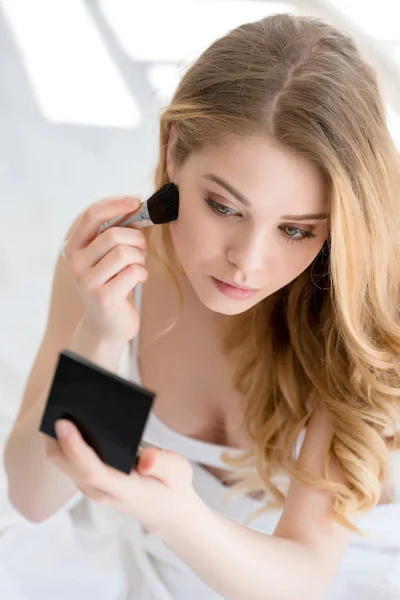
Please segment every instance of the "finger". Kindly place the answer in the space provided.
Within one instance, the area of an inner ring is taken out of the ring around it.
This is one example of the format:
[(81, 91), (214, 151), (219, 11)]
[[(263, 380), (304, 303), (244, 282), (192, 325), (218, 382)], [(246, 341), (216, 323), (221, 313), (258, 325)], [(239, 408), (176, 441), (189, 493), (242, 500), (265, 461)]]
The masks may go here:
[(110, 296), (127, 296), (130, 291), (138, 284), (146, 281), (148, 277), (148, 272), (146, 268), (138, 264), (134, 264), (126, 267), (109, 281), (105, 285)]
[(105, 504), (111, 504), (116, 500), (111, 494), (106, 491), (89, 485), (85, 483), (81, 483), (77, 475), (76, 471), (71, 465), (63, 453), (59, 444), (56, 442), (57, 450), (53, 449), (48, 455), (51, 461), (68, 477), (73, 481), (78, 489), (87, 497), (94, 501)]
[(57, 459), (61, 469), (82, 487), (87, 491), (96, 489), (107, 494), (112, 499), (117, 496), (117, 492), (119, 487), (123, 486), (128, 478), (127, 475), (103, 463), (96, 453), (83, 439), (79, 431), (74, 424), (67, 420), (62, 419), (57, 421), (55, 426), (57, 435), (59, 439), (60, 452), (61, 456)]
[(56, 421), (55, 427), (62, 457), (67, 463), (59, 466), (72, 478), (76, 481), (84, 484), (102, 489), (107, 489), (107, 467), (100, 459), (96, 453), (83, 439), (79, 431), (73, 423), (64, 419)]
[(107, 199), (93, 204), (83, 213), (79, 219), (79, 226), (73, 227), (68, 238), (68, 253), (76, 249), (85, 247), (98, 235), (100, 227), (103, 223), (108, 221), (118, 216), (128, 215), (138, 209), (141, 203), (140, 199), (136, 197), (131, 196), (129, 197), (122, 197)]
[(169, 487), (179, 488), (180, 487), (186, 487), (192, 483), (193, 475), (193, 470), (189, 462), (179, 454), (172, 451), (159, 450), (155, 448), (149, 448), (144, 451), (140, 458), (137, 468), (138, 474), (149, 476), (155, 478), (164, 483)]
[(147, 248), (147, 244), (145, 236), (143, 232), (132, 228), (112, 227), (97, 237), (84, 249), (77, 253), (78, 255), (77, 261), (78, 265), (77, 271), (82, 272), (91, 267), (94, 267), (98, 262), (115, 248), (119, 246), (128, 246), (136, 248), (144, 253)]
[(145, 257), (142, 251), (136, 248), (129, 246), (124, 246), (120, 245), (111, 250), (97, 265), (85, 273), (84, 277), (85, 281), (79, 281), (87, 290), (92, 289), (107, 282), (125, 268), (130, 265), (138, 264), (144, 266), (145, 264)]

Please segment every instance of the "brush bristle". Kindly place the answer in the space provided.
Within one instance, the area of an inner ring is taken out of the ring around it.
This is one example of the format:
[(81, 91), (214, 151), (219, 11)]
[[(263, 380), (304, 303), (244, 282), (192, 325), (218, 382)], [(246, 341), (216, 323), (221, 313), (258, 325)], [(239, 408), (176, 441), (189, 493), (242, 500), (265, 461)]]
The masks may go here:
[(151, 220), (154, 224), (161, 224), (176, 220), (178, 216), (179, 206), (179, 191), (177, 186), (173, 183), (167, 183), (151, 196), (147, 201), (148, 212)]

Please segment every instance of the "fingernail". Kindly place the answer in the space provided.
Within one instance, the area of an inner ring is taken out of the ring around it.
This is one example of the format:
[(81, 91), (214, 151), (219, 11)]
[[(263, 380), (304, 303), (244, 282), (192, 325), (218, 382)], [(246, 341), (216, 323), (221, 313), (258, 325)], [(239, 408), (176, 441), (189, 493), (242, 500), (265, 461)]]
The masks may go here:
[(70, 432), (70, 429), (69, 424), (64, 421), (57, 421), (56, 424), (56, 431), (58, 438), (63, 439), (67, 438)]
[(146, 471), (150, 470), (153, 466), (154, 462), (154, 453), (148, 452), (145, 451), (141, 457), (140, 462), (140, 466), (142, 471)]

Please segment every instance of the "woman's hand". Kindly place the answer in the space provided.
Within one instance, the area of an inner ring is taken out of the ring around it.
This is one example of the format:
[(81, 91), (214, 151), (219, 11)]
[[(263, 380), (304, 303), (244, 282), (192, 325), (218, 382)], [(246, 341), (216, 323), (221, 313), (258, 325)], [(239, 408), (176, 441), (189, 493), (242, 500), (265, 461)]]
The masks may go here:
[(195, 507), (200, 500), (192, 486), (193, 471), (191, 465), (184, 457), (171, 451), (165, 451), (154, 448), (147, 448), (141, 456), (137, 466), (129, 475), (123, 473), (103, 463), (91, 447), (86, 443), (73, 423), (67, 420), (59, 420), (55, 425), (58, 441), (54, 443), (47, 457), (69, 477), (73, 480), (86, 497), (99, 503), (110, 506), (140, 521), (150, 532), (161, 533), (166, 527), (170, 528), (183, 522), (183, 516), (190, 514), (191, 506)]
[(63, 255), (67, 262), (80, 294), (85, 304), (84, 322), (89, 330), (102, 339), (126, 343), (136, 335), (139, 327), (139, 315), (131, 299), (132, 289), (140, 282), (144, 282), (148, 275), (145, 265), (146, 240), (142, 231), (128, 227), (111, 227), (99, 234), (101, 224), (118, 216), (131, 213), (139, 208), (140, 200), (134, 197), (124, 198), (110, 198), (94, 203), (80, 215), (71, 228), (64, 246)]

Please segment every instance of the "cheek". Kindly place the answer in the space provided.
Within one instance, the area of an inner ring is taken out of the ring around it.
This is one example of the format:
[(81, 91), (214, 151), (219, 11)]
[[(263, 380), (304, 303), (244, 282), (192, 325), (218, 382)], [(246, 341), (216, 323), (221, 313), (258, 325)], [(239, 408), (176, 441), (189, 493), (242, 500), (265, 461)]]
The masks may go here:
[(183, 202), (180, 210), (178, 219), (170, 224), (171, 235), (177, 257), (187, 275), (191, 278), (195, 277), (202, 272), (212, 272), (216, 264), (221, 263), (221, 258), (224, 254), (224, 243), (223, 232), (220, 224), (217, 219), (207, 212), (209, 210), (200, 204), (198, 205), (192, 202)]
[(279, 261), (279, 264), (275, 265), (275, 269), (279, 276), (285, 279), (285, 285), (293, 280), (309, 267), (315, 260), (322, 247), (321, 241), (316, 244), (312, 242), (305, 241), (297, 244), (295, 243), (287, 243), (288, 249), (281, 255), (285, 257), (283, 261)]
[(202, 221), (193, 209), (192, 211), (186, 209), (180, 211), (178, 219), (170, 224), (171, 235), (177, 256), (180, 262), (185, 270), (193, 262), (198, 260), (201, 255), (204, 248), (204, 243), (206, 236), (202, 226)]
[(180, 261), (182, 257), (188, 249), (189, 244), (189, 240), (187, 235), (187, 231), (183, 225), (181, 220), (175, 221), (170, 224), (170, 231), (176, 254), (177, 254)]

